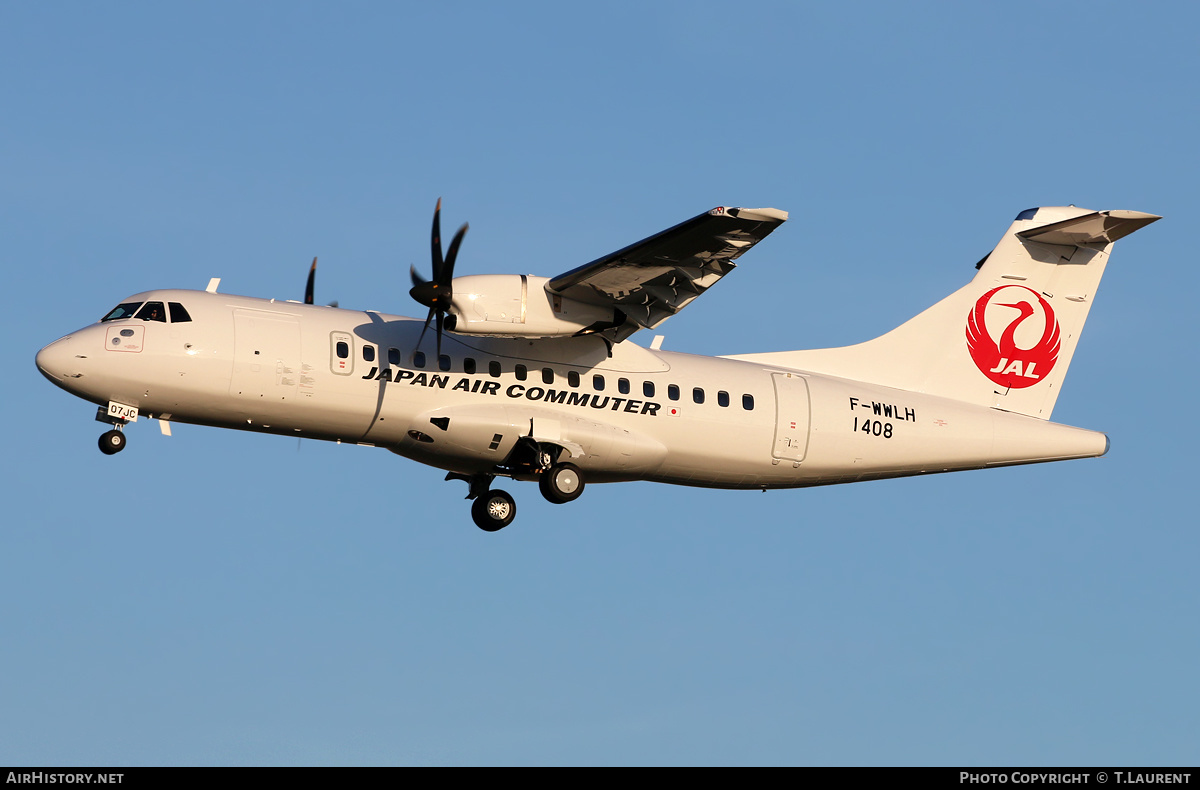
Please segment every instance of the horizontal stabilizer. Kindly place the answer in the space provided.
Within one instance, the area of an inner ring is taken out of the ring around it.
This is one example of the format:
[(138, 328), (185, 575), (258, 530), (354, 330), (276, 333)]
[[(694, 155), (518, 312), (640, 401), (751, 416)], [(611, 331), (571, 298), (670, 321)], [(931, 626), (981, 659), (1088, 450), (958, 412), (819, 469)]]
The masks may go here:
[(1094, 211), (1074, 206), (1033, 208), (1020, 212), (991, 253), (977, 265), (977, 275), (966, 285), (884, 336), (845, 348), (743, 355), (734, 358), (948, 398), (1045, 420), (1050, 417), (1109, 258), (1112, 243), (1161, 218), (1154, 214), (1124, 210)]
[(1085, 244), (1105, 244), (1113, 242), (1161, 218), (1157, 215), (1136, 211), (1114, 210), (1094, 212), (1066, 220), (1018, 232), (1017, 236), (1030, 241), (1051, 244), (1079, 246)]

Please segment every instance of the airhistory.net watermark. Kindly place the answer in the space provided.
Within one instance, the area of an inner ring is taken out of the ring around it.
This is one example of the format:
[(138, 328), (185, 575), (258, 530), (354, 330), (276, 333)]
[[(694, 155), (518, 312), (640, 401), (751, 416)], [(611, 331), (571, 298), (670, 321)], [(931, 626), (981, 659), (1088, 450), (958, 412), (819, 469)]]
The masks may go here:
[(35, 771), (17, 773), (11, 771), (6, 774), (5, 784), (122, 784), (124, 773), (63, 773)]

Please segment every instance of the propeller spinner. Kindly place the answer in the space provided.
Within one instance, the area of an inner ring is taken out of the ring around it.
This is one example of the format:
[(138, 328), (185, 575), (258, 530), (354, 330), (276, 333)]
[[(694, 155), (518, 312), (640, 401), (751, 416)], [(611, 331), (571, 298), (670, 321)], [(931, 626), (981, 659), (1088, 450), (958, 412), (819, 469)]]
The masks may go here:
[(439, 197), (435, 210), (432, 227), (431, 242), (432, 268), (433, 280), (426, 280), (420, 276), (414, 266), (410, 267), (410, 273), (413, 284), (410, 294), (414, 300), (429, 308), (429, 312), (417, 344), (418, 348), (431, 321), (436, 320), (437, 353), (439, 358), (442, 335), (446, 323), (445, 319), (452, 302), (453, 295), (452, 284), (454, 263), (463, 238), (468, 229), (468, 224), (464, 224), (456, 233), (445, 257), (443, 258), (440, 234), (440, 206), (441, 202)]

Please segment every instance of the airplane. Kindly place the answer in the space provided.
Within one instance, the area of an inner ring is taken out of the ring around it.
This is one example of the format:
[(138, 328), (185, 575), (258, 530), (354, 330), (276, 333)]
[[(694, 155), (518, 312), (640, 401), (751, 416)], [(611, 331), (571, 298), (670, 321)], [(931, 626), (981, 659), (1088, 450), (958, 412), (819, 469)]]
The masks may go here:
[(447, 472), (446, 480), (466, 481), (474, 524), (489, 533), (507, 527), (517, 512), (514, 498), (491, 485), (497, 477), (536, 482), (547, 501), (561, 505), (578, 499), (587, 484), (641, 480), (721, 489), (783, 489), (1100, 456), (1110, 448), (1106, 434), (1049, 421), (1114, 242), (1161, 217), (1146, 213), (1043, 206), (1022, 211), (966, 284), (895, 329), (873, 340), (841, 348), (767, 352), (711, 357), (662, 350), (660, 335), (647, 348), (629, 341), (633, 333), (662, 324), (736, 268), (738, 258), (788, 219), (787, 212), (771, 208), (718, 207), (554, 278), (525, 275), (454, 275), (454, 264), (468, 226), (461, 226), (443, 257), (439, 199), (431, 230), (432, 280), (411, 269), (411, 296), (429, 311), (425, 320), (314, 304), (312, 263), (303, 303), (221, 294), (215, 277), (205, 290), (155, 290), (128, 296), (100, 320), (40, 349), (35, 363), (46, 378), (69, 393), (98, 405), (96, 419), (112, 426), (99, 439), (100, 450), (111, 456), (126, 447), (124, 426), (140, 417), (157, 418), (164, 434), (177, 422), (379, 447)]

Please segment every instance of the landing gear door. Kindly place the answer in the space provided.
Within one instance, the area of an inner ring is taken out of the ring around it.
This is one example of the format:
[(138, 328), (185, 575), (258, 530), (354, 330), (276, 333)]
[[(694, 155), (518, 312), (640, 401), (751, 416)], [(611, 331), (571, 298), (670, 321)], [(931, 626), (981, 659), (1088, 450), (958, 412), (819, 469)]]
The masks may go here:
[(809, 393), (806, 379), (798, 375), (787, 373), (774, 373), (773, 377), (776, 399), (776, 424), (773, 451), (773, 457), (780, 460), (803, 461), (806, 455), (810, 421), (810, 408)]

